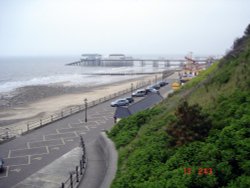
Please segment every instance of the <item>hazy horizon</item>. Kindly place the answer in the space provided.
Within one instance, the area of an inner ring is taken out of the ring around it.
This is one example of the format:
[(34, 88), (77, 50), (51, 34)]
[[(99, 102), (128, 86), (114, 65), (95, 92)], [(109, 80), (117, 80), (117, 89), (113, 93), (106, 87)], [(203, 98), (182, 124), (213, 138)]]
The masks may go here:
[(174, 0), (100, 0), (21, 0), (1, 0), (0, 5), (0, 57), (11, 56), (79, 56), (83, 53), (98, 53), (106, 55), (112, 53), (122, 53), (132, 55), (140, 54), (141, 55), (180, 55), (192, 52), (196, 55), (222, 55), (229, 49), (235, 39), (242, 36), (246, 27), (250, 22), (250, 1), (244, 0), (205, 0), (201, 1), (195, 0)]

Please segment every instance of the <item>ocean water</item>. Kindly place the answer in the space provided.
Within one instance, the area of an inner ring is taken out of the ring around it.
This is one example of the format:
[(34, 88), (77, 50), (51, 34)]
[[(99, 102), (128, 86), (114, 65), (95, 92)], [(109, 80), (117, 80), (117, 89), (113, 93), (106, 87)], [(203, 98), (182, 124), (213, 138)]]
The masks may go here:
[(76, 57), (13, 57), (9, 57), (7, 58), (0, 58), (0, 93), (3, 93), (13, 91), (18, 88), (26, 86), (39, 85), (44, 85), (62, 83), (67, 83), (73, 85), (99, 85), (113, 82), (127, 79), (132, 77), (130, 76), (104, 76), (84, 75), (87, 73), (110, 73), (137, 72), (146, 72), (159, 71), (167, 68), (164, 67), (154, 67), (150, 66), (142, 67), (136, 65), (132, 67), (92, 67), (70, 66), (65, 66), (65, 64), (76, 61), (80, 58)]

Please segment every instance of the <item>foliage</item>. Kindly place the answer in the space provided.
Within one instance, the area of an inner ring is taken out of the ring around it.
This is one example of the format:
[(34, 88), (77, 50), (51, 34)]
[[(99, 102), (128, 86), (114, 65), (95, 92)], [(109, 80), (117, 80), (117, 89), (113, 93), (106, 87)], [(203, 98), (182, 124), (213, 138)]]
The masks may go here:
[(245, 30), (244, 34), (246, 35), (244, 36), (249, 36), (250, 34), (250, 23)]
[[(112, 184), (112, 188), (202, 188), (212, 188), (239, 187), (246, 188), (250, 187), (250, 89), (249, 85), (250, 81), (250, 38), (246, 33), (244, 39), (237, 48), (237, 52), (233, 50), (216, 65), (214, 71), (205, 76), (201, 74), (199, 78), (174, 94), (169, 100), (165, 100), (154, 108), (134, 115), (122, 120), (110, 131), (109, 135), (115, 143), (119, 153), (118, 170), (115, 178)], [(180, 128), (179, 125), (185, 125), (181, 131), (191, 131), (193, 135), (197, 132), (199, 136), (191, 142), (185, 142), (186, 144), (175, 147), (171, 147), (172, 137), (166, 133), (170, 130), (170, 134), (179, 140), (173, 132), (175, 128)], [(178, 108), (176, 116), (173, 110), (177, 107), (176, 102), (182, 99), (183, 93), (195, 88), (193, 93), (186, 98), (189, 104), (194, 104), (198, 103), (199, 105), (190, 105), (184, 103)], [(200, 169), (206, 168), (212, 168), (212, 174), (205, 173), (199, 174)], [(183, 168), (191, 168), (191, 174), (185, 174)], [(203, 133), (201, 123), (207, 122), (207, 127)], [(206, 84), (206, 90), (202, 86)], [(196, 88), (198, 84), (202, 87)], [(189, 127), (191, 123), (194, 127)], [(210, 124), (212, 125), (209, 132)]]
[(152, 116), (153, 116), (160, 112), (156, 110), (146, 110), (142, 112), (140, 112), (136, 115), (131, 116), (129, 119), (122, 119), (122, 120), (118, 122), (116, 126), (112, 128), (112, 131), (108, 134), (111, 139), (112, 137), (115, 142), (117, 148), (124, 146), (133, 140), (133, 139), (137, 134), (138, 131), (142, 125), (149, 121)]
[(177, 120), (172, 124), (167, 127), (167, 130), (168, 134), (172, 136), (173, 141), (173, 145), (179, 146), (195, 140), (200, 140), (207, 136), (209, 131), (211, 127), (211, 123), (208, 117), (208, 115), (201, 112), (201, 108), (200, 106), (196, 104), (196, 105), (189, 106), (187, 102), (188, 101), (185, 101), (179, 105), (176, 111)]

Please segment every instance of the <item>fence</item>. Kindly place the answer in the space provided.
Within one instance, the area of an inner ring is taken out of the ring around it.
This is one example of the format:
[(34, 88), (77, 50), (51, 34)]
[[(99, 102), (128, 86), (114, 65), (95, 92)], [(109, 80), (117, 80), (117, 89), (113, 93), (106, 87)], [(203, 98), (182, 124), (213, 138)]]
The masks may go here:
[[(71, 115), (85, 110), (85, 104), (81, 104), (83, 105), (78, 105), (61, 111), (49, 116), (35, 121), (31, 121), (27, 122), (26, 126), (26, 129), (20, 129), (10, 128), (0, 129), (0, 142), (13, 137), (24, 134), (30, 131), (46, 125)], [(174, 71), (166, 71), (168, 72), (163, 72), (162, 77), (157, 77), (157, 75), (154, 79), (150, 79), (146, 81), (135, 82), (137, 83), (135, 85), (131, 85), (131, 87), (117, 92), (98, 99), (93, 101), (88, 102), (88, 108), (95, 106), (101, 103), (103, 103), (111, 99), (113, 99), (119, 96), (130, 92), (132, 93), (132, 91), (146, 86), (156, 82), (160, 80), (164, 79), (174, 73)]]
[(87, 164), (86, 150), (84, 141), (82, 136), (80, 136), (80, 144), (82, 148), (83, 153), (80, 161), (79, 162), (79, 166), (76, 166), (74, 171), (71, 171), (68, 179), (64, 182), (62, 182), (61, 187), (62, 188), (71, 188), (76, 187), (76, 186), (80, 181), (80, 180), (84, 175), (86, 170)]

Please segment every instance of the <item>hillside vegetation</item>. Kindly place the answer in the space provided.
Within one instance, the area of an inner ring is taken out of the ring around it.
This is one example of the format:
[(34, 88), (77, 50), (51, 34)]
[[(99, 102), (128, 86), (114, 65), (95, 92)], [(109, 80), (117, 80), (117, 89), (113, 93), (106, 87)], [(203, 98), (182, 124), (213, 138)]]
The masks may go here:
[(250, 24), (242, 38), (235, 40), (231, 50), (225, 57), (194, 79), (161, 103), (153, 108), (136, 114), (128, 118), (122, 120), (108, 133), (109, 137), (113, 140), (119, 153), (118, 170), (111, 188), (190, 188), (214, 188), (225, 187), (232, 188), (236, 187), (243, 188), (250, 188), (250, 152)]

